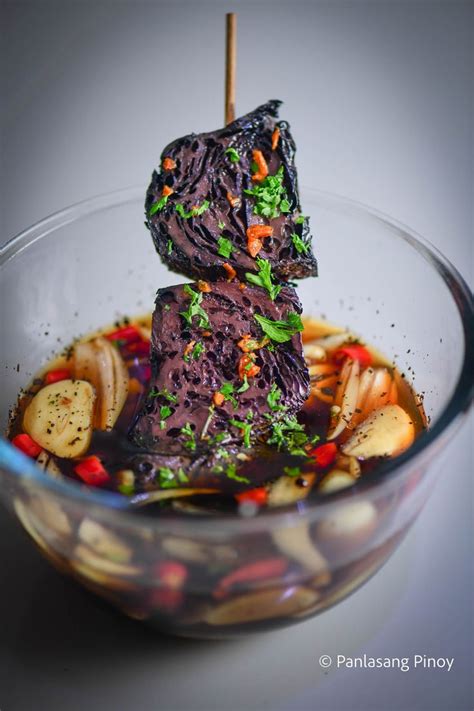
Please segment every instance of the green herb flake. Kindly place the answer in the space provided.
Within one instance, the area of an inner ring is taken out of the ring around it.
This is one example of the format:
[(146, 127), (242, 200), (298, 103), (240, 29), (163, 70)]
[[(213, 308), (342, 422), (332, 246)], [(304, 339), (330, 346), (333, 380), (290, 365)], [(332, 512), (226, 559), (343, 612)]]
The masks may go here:
[[(306, 456), (306, 452), (303, 448), (309, 441), (304, 426), (298, 422), (295, 416), (287, 416), (281, 420), (272, 422), (272, 431), (271, 436), (267, 442), (270, 445), (276, 445), (279, 450), (284, 449), (294, 456)], [(270, 414), (268, 417), (271, 418)]]
[(167, 467), (161, 467), (158, 470), (159, 482), (160, 488), (174, 488), (176, 484), (175, 476), (174, 471)]
[(160, 407), (160, 429), (165, 429), (166, 425), (165, 420), (171, 416), (172, 412), (171, 408), (167, 405), (165, 405)]
[(260, 215), (269, 219), (273, 219), (277, 217), (282, 213), (288, 213), (291, 209), (286, 190), (283, 184), (284, 170), (282, 165), (274, 176), (269, 175), (251, 189), (247, 189), (243, 192), (255, 197), (254, 214)]
[(222, 230), (225, 228), (225, 223), (221, 221), (219, 221), (218, 223), (218, 227), (221, 231)]
[(191, 451), (195, 451), (196, 449), (195, 433), (194, 433), (189, 422), (187, 422), (180, 430), (181, 433), (186, 439), (184, 446)]
[(270, 408), (274, 412), (283, 411), (287, 408), (279, 403), (280, 398), (281, 400), (282, 393), (279, 387), (274, 383), (273, 383), (270, 391), (267, 396), (267, 402)]
[(236, 391), (238, 394), (246, 392), (249, 389), (250, 385), (248, 381), (247, 375), (244, 375), (243, 382), (242, 386)]
[(251, 446), (251, 438), (252, 426), (251, 422), (247, 422), (231, 419), (229, 423), (239, 429), (242, 433), (244, 446), (248, 448)]
[(232, 480), (242, 483), (250, 484), (250, 480), (244, 477), (237, 475), (236, 470), (236, 466), (233, 462), (227, 466), (225, 472), (227, 477)]
[(259, 324), (266, 335), (273, 341), (280, 343), (288, 342), (296, 333), (303, 331), (303, 325), (300, 316), (295, 312), (290, 312), (286, 320), (282, 320), (274, 321), (268, 318), (258, 314), (254, 314), (254, 318)]
[(298, 477), (301, 473), (301, 468), (297, 466), (294, 467), (286, 466), (283, 471), (287, 476), (294, 477)]
[(271, 265), (269, 261), (261, 258), (257, 258), (256, 262), (259, 272), (258, 274), (248, 273), (245, 274), (246, 280), (250, 283), (260, 286), (266, 289), (272, 301), (277, 297), (283, 287), (273, 283)]
[(165, 398), (169, 402), (173, 403), (177, 403), (178, 401), (178, 397), (169, 392), (165, 387), (164, 389), (157, 391), (153, 390), (149, 393), (148, 397), (151, 398), (155, 398), (160, 396)]
[(182, 467), (180, 467), (178, 471), (178, 479), (180, 483), (187, 483), (189, 482), (189, 478), (184, 471)]
[(192, 353), (191, 351), (191, 356), (193, 360), (198, 360), (204, 351), (205, 349), (204, 345), (200, 342), (197, 342), (193, 348)]
[(228, 147), (230, 148), (226, 149), (225, 154), (229, 156), (230, 161), (233, 163), (238, 163), (240, 159), (240, 156), (236, 149), (232, 148), (234, 147)]
[(150, 218), (152, 216), (163, 209), (167, 203), (169, 198), (169, 195), (165, 195), (160, 198), (157, 202), (153, 204), (149, 210), (149, 214)]
[(218, 254), (225, 258), (229, 258), (231, 255), (233, 247), (232, 242), (228, 239), (222, 236), (218, 237)]
[(119, 484), (118, 487), (118, 491), (122, 494), (126, 496), (131, 496), (134, 492), (134, 485), (125, 483), (123, 484)]
[(171, 310), (171, 306), (169, 304), (165, 304), (163, 308), (165, 310), (163, 311), (169, 312)]
[(172, 251), (173, 247), (173, 243), (171, 239), (169, 238), (167, 242), (167, 254), (170, 255)]
[(302, 253), (306, 254), (309, 250), (310, 246), (309, 242), (305, 242), (298, 234), (292, 232), (291, 239), (293, 244), (298, 254), (302, 254)]
[(233, 404), (234, 408), (238, 408), (238, 403), (236, 399), (233, 395), (234, 391), (234, 385), (230, 382), (225, 382), (218, 391), (224, 396), (225, 401), (229, 401)]
[(191, 327), (194, 319), (197, 315), (198, 319), (198, 324), (199, 328), (203, 328), (210, 329), (210, 325), (207, 313), (205, 311), (202, 307), (201, 304), (203, 297), (203, 292), (196, 292), (186, 283), (183, 288), (183, 289), (186, 294), (191, 297), (191, 301), (187, 311), (180, 312), (180, 314)]
[(202, 215), (209, 207), (211, 203), (207, 200), (204, 200), (200, 206), (193, 206), (190, 211), (186, 211), (183, 205), (179, 203), (175, 204), (175, 209), (179, 216), (185, 219), (189, 219), (193, 217)]

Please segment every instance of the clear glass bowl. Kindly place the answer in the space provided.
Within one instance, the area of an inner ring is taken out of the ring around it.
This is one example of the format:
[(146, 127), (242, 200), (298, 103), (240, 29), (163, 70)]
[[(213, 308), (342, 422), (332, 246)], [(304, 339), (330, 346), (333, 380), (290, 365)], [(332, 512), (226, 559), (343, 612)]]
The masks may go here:
[[(473, 314), (469, 291), (458, 273), (434, 248), (406, 228), (373, 211), (344, 199), (308, 189), (301, 192), (304, 213), (310, 215), (321, 276), (297, 284), (305, 313), (352, 328), (394, 360), (422, 394), (431, 426), (409, 451), (349, 489), (289, 508), (269, 511), (251, 519), (225, 515), (214, 518), (181, 515), (161, 520), (130, 511), (126, 500), (116, 494), (87, 489), (75, 483), (51, 478), (4, 440), (0, 441), (0, 489), (3, 500), (51, 563), (131, 616), (177, 634), (204, 637), (230, 636), (294, 623), (327, 609), (364, 583), (388, 558), (418, 514), (435, 480), (436, 455), (459, 425), (471, 399), (472, 327)], [(143, 189), (139, 187), (88, 200), (44, 220), (16, 237), (0, 251), (1, 365), (0, 425), (3, 432), (19, 391), (52, 354), (77, 337), (126, 315), (142, 314), (151, 309), (156, 289), (182, 280), (162, 266), (143, 223)], [(284, 573), (274, 571), (253, 580), (247, 569), (227, 596), (213, 590), (216, 575), (225, 576), (251, 563), (264, 569), (269, 552), (276, 547), (290, 562)], [(182, 571), (193, 570), (193, 575), (184, 579)]]

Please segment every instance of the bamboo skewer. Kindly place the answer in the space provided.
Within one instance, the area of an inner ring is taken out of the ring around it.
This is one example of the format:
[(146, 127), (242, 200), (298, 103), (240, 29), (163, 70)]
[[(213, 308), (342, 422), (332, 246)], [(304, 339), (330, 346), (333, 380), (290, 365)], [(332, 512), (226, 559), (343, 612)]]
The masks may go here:
[(226, 72), (225, 95), (225, 123), (226, 125), (235, 120), (235, 97), (236, 75), (236, 45), (237, 19), (235, 13), (226, 13)]

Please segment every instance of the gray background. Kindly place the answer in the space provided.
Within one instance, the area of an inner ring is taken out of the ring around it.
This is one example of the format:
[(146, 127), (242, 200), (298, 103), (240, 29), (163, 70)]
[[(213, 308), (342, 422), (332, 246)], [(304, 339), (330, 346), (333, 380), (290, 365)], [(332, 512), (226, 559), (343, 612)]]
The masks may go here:
[[(301, 182), (366, 202), (410, 225), (439, 247), (469, 280), (472, 273), (472, 135), (473, 117), (472, 62), (473, 4), (456, 2), (193, 2), (46, 2), (3, 2), (2, 73), (3, 78), (2, 201), (2, 241), (49, 213), (95, 194), (133, 184), (145, 186), (163, 146), (177, 135), (215, 128), (223, 122), (224, 12), (239, 12), (237, 112), (243, 113), (269, 98), (281, 98), (300, 150), (297, 156)], [(420, 519), (386, 567), (358, 593), (319, 618), (292, 628), (235, 642), (205, 643), (163, 638), (119, 616), (47, 567), (5, 513), (0, 512), (0, 553), (2, 564), (0, 591), (0, 711), (58, 710), (253, 709), (340, 711), (472, 710), (472, 432), (466, 426), (443, 453), (439, 482)], [(321, 653), (408, 657), (414, 653), (455, 657), (453, 671), (320, 670), (318, 660)]]

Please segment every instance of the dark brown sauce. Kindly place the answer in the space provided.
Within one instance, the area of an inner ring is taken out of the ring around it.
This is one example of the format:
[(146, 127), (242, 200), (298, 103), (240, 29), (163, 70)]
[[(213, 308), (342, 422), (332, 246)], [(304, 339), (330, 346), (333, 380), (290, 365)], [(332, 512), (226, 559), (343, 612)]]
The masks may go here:
[[(131, 353), (128, 345), (119, 341), (116, 344), (127, 367), (130, 379), (134, 386), (130, 390), (123, 408), (112, 431), (94, 431), (86, 456), (97, 456), (111, 477), (104, 488), (119, 491), (117, 474), (124, 470), (133, 471), (134, 479), (133, 495), (141, 495), (161, 488), (158, 470), (163, 465), (162, 460), (157, 461), (153, 453), (139, 448), (130, 441), (128, 434), (135, 417), (143, 406), (150, 373), (149, 361), (147, 355)], [(221, 496), (201, 496), (186, 499), (190, 510), (196, 505), (206, 512), (235, 510), (237, 504), (233, 494), (249, 489), (262, 487), (287, 474), (286, 469), (291, 468), (296, 487), (306, 488), (309, 484), (303, 475), (310, 473), (317, 475), (311, 486), (312, 492), (317, 492), (317, 483), (335, 466), (333, 461), (327, 466), (316, 466), (310, 458), (292, 455), (261, 442), (252, 447), (246, 460), (238, 461), (237, 472), (240, 481), (215, 472), (208, 467), (194, 465), (185, 486), (190, 487), (218, 488)], [(305, 427), (309, 440), (320, 440), (307, 448), (308, 451), (326, 442), (331, 419), (331, 405), (311, 395), (296, 419)], [(23, 415), (28, 404), (44, 383), (44, 373), (59, 367), (71, 367), (71, 348), (64, 355), (49, 364), (20, 397), (8, 434), (11, 439), (23, 431), (22, 425)], [(425, 419), (423, 409), (410, 386), (399, 373), (391, 368), (398, 390), (398, 403), (411, 415), (417, 436), (425, 429)], [(63, 476), (82, 483), (74, 470), (78, 460), (62, 458), (54, 458)], [(384, 458), (374, 458), (360, 461), (360, 476), (375, 471)], [(171, 499), (147, 507), (149, 513), (156, 511), (164, 512), (170, 508)], [(149, 318), (135, 320), (132, 325), (149, 328)], [(374, 366), (387, 364), (373, 350)], [(334, 440), (339, 445), (347, 439), (347, 432)], [(106, 336), (114, 329), (103, 329), (102, 334)], [(331, 389), (325, 389), (326, 396), (331, 393)]]

